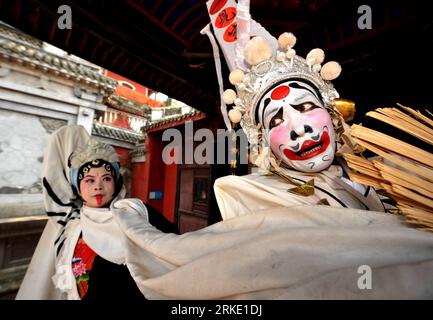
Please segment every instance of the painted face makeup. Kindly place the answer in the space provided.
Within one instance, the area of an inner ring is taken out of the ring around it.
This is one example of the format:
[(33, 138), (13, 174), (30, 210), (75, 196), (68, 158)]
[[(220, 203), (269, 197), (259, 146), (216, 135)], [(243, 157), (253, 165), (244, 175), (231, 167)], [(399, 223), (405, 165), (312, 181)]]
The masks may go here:
[(258, 122), (262, 123), (266, 131), (265, 136), (274, 154), (288, 166), (302, 172), (319, 172), (329, 167), (334, 159), (336, 146), (335, 142), (336, 138), (330, 115), (324, 107), (319, 93), (313, 84), (301, 79), (297, 80), (292, 79), (287, 81), (279, 83), (267, 92), (260, 101), (256, 113), (256, 118)]
[(97, 208), (105, 207), (111, 203), (115, 189), (114, 180), (111, 174), (102, 166), (92, 168), (86, 173), (84, 177), (80, 182), (80, 192), (86, 206), (90, 207)]

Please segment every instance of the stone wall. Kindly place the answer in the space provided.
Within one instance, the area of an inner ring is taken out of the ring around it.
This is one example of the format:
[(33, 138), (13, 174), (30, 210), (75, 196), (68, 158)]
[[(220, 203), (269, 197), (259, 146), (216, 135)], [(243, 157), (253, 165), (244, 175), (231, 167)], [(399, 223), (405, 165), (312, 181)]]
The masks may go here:
[(41, 193), (41, 169), (43, 157), (43, 152), (47, 142), (51, 129), (62, 125), (66, 125), (67, 121), (53, 120), (53, 126), (49, 125), (50, 119), (43, 119), (39, 116), (21, 113), (0, 109), (0, 194), (32, 193)]

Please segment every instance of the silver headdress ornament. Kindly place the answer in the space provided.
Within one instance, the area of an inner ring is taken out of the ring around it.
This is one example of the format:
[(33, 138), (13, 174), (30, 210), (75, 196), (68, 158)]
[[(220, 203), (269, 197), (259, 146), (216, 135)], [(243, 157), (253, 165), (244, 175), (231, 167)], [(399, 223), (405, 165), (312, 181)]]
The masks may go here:
[[(249, 11), (249, 1), (229, 1), (212, 0), (207, 2), (208, 9), (213, 28), (214, 34), (209, 30), (209, 25), (201, 31), (208, 35), (213, 46), (222, 102), (221, 108), (227, 127), (231, 129), (230, 123), (227, 118), (234, 123), (240, 123), (250, 142), (255, 143), (258, 124), (255, 118), (255, 109), (263, 95), (273, 86), (283, 80), (298, 78), (306, 80), (314, 84), (321, 94), (325, 106), (334, 120), (341, 117), (333, 102), (339, 96), (330, 81), (335, 79), (341, 74), (341, 67), (337, 62), (331, 61), (322, 66), (325, 56), (324, 51), (318, 48), (311, 50), (305, 59), (297, 55), (294, 46), (297, 38), (291, 33), (283, 33), (277, 40), (273, 37), (260, 25), (250, 18)], [(219, 54), (214, 35), (215, 34), (231, 72), (229, 78), (230, 83), (235, 86), (236, 90), (230, 89), (223, 91), (219, 60)], [(226, 105), (234, 105), (227, 115)]]
[(120, 190), (123, 184), (118, 184), (120, 177), (119, 157), (114, 148), (110, 145), (98, 141), (92, 138), (90, 138), (86, 144), (79, 147), (70, 155), (69, 159), (71, 184), (79, 191), (80, 190), (79, 186), (80, 182), (83, 178), (85, 173), (92, 167), (96, 166), (97, 167), (103, 165), (107, 171), (111, 171), (113, 176), (115, 177), (116, 185)]
[(119, 158), (116, 152), (113, 147), (107, 144), (103, 143), (91, 138), (88, 143), (78, 148), (72, 153), (70, 157), (70, 161), (71, 167), (77, 169), (81, 166), (86, 163), (94, 160), (101, 159), (111, 163), (119, 162)]

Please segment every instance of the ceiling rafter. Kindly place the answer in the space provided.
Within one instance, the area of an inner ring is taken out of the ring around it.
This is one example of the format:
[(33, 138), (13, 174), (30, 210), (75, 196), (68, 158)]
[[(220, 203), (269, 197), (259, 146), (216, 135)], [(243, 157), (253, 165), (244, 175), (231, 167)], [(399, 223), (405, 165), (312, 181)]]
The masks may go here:
[(141, 6), (135, 2), (131, 0), (127, 0), (127, 3), (133, 8), (139, 12), (155, 24), (160, 28), (169, 34), (175, 39), (180, 42), (184, 45), (188, 47), (190, 46), (190, 44), (182, 38), (180, 37), (168, 27), (159, 20), (157, 19), (145, 9)]
[(191, 36), (191, 38), (193, 37), (194, 33), (200, 32), (207, 24), (207, 20), (208, 20), (207, 16), (197, 16), (197, 17), (193, 19), (190, 21), (182, 32), (181, 35), (184, 36), (195, 26), (193, 33)]
[[(156, 15), (159, 10), (161, 6), (165, 1), (166, 0), (158, 0), (157, 3), (152, 10), (152, 15)], [(141, 4), (142, 4), (147, 0), (141, 0), (140, 3)]]
[(178, 10), (178, 8), (184, 5), (185, 4), (181, 2), (183, 1), (176, 1), (173, 3), (172, 1), (170, 8), (164, 15), (161, 20), (163, 23), (167, 23), (167, 21), (171, 16), (174, 13)]
[(173, 23), (172, 28), (174, 30), (178, 29), (177, 28), (183, 21), (188, 20), (189, 20), (191, 16), (194, 16), (193, 12), (197, 11), (201, 14), (202, 10), (201, 11), (203, 4), (199, 2), (192, 6), (191, 6), (177, 18), (175, 22)]

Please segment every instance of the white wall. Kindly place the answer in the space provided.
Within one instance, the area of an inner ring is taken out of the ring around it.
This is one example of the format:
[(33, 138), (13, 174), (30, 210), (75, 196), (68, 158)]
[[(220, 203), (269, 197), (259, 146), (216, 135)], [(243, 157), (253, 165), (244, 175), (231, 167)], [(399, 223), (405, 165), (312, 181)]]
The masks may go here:
[(4, 110), (0, 109), (0, 187), (23, 188), (25, 189), (24, 193), (37, 193), (36, 189), (31, 189), (32, 185), (40, 181), (43, 151), (46, 145), (49, 134), (42, 124), (38, 116)]

